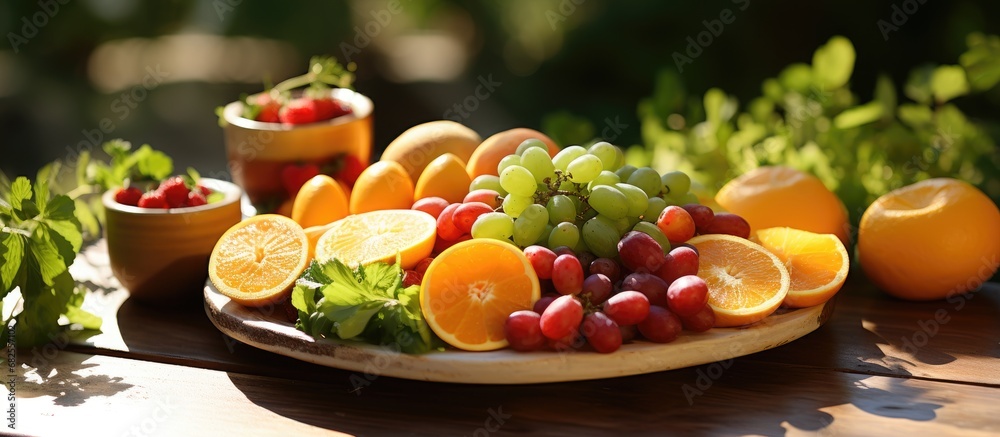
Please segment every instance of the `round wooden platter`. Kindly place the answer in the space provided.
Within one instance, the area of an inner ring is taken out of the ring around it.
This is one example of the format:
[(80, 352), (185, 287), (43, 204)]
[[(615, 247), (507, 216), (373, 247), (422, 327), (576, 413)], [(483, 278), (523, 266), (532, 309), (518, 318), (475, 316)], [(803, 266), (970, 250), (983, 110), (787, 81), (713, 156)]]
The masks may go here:
[(417, 355), (404, 354), (390, 347), (324, 339), (316, 340), (280, 318), (274, 309), (253, 309), (237, 304), (218, 292), (208, 281), (204, 289), (206, 313), (215, 326), (225, 334), (251, 346), (312, 363), (351, 371), (416, 380), (457, 383), (484, 384), (528, 384), (609, 378), (657, 372), (704, 364), (742, 356), (784, 345), (814, 331), (828, 319), (833, 310), (833, 299), (824, 305), (794, 310), (780, 310), (762, 321), (744, 328), (713, 329), (699, 334), (685, 332), (674, 342), (663, 344), (635, 341), (610, 354), (600, 354), (588, 349), (564, 351), (517, 352), (509, 349), (487, 352), (469, 352), (454, 350)]

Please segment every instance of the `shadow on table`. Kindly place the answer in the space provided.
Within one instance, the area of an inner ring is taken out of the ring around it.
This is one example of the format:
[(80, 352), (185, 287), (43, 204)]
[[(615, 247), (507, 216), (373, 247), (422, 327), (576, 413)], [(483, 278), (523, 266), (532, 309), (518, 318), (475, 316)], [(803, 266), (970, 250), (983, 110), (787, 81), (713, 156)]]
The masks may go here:
[(22, 398), (41, 396), (52, 396), (54, 405), (71, 407), (84, 404), (91, 397), (110, 397), (134, 386), (123, 382), (121, 377), (98, 374), (81, 375), (80, 372), (99, 365), (84, 363), (91, 356), (82, 354), (57, 352), (48, 355), (42, 347), (42, 353), (32, 355), (29, 350), (18, 351), (28, 357), (23, 362), (17, 382), (17, 397)]

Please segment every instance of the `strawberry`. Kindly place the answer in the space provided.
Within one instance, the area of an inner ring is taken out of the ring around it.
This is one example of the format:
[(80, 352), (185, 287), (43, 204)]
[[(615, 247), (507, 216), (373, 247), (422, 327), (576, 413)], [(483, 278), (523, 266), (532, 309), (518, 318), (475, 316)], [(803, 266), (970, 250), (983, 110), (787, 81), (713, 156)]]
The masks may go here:
[(188, 198), (189, 190), (185, 184), (184, 179), (178, 176), (165, 179), (156, 190), (163, 194), (169, 207), (174, 208), (182, 206)]
[(202, 185), (199, 184), (195, 186), (201, 193), (202, 195), (206, 197), (211, 194), (212, 191), (208, 188)]
[(141, 196), (137, 203), (137, 207), (155, 209), (160, 208), (165, 209), (169, 208), (165, 195), (161, 192), (157, 190), (155, 191), (151, 191), (146, 193)]
[(314, 100), (307, 98), (298, 98), (291, 101), (282, 108), (279, 112), (279, 118), (282, 123), (293, 124), (303, 124), (316, 122), (318, 120), (316, 106)]
[(123, 205), (138, 206), (138, 203), (143, 194), (137, 187), (126, 187), (118, 190), (115, 195), (115, 201)]
[(316, 121), (320, 121), (332, 119), (352, 112), (351, 107), (341, 101), (330, 98), (321, 98), (319, 99), (314, 99), (314, 103), (316, 110)]
[(300, 166), (294, 165), (288, 165), (282, 168), (280, 176), (283, 185), (289, 197), (294, 197), (302, 186), (310, 179), (320, 173), (317, 165), (313, 164), (305, 164)]
[(273, 101), (268, 104), (264, 106), (262, 106), (256, 118), (256, 121), (274, 123), (279, 123), (280, 119), (279, 114), (281, 109), (281, 105), (277, 102)]
[(192, 207), (197, 206), (205, 205), (207, 202), (206, 197), (199, 191), (191, 191), (188, 195), (187, 200), (184, 206)]
[(343, 181), (352, 187), (365, 168), (365, 166), (356, 156), (350, 155), (345, 155), (341, 157), (341, 165), (339, 171), (333, 176), (337, 179)]

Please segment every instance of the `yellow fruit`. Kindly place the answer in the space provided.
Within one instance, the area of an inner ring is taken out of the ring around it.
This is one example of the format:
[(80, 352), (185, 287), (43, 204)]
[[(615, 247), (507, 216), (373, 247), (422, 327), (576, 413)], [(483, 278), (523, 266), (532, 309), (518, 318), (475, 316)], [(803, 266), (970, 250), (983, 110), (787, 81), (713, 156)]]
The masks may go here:
[(790, 276), (783, 263), (774, 255), (758, 244), (743, 238), (720, 234), (708, 234), (692, 238), (686, 242), (697, 248), (699, 255), (699, 267), (698, 276), (706, 281), (709, 291), (708, 305), (715, 311), (715, 327), (732, 327), (754, 323), (763, 319), (774, 312), (782, 303), (786, 296), (790, 287)]
[(380, 261), (390, 263), (395, 262), (398, 253), (401, 257), (401, 264), (404, 269), (410, 269), (432, 253), (436, 237), (436, 220), (427, 213), (413, 210), (385, 210), (352, 215), (332, 223), (328, 230), (320, 237), (315, 249), (315, 260), (322, 262), (335, 258), (351, 267)]
[(438, 255), (430, 265), (424, 275), (420, 292), (421, 310), (428, 324), (438, 337), (454, 347), (471, 351), (483, 351), (499, 349), (508, 346), (504, 333), (504, 325), (508, 316), (515, 311), (529, 309), (540, 297), (540, 284), (534, 269), (521, 250), (512, 244), (490, 239), (473, 239), (456, 244)]
[(858, 256), (865, 273), (879, 288), (896, 297), (911, 300), (930, 300), (941, 299), (977, 288), (992, 276), (1000, 264), (1000, 210), (985, 194), (966, 182), (948, 178), (938, 178), (923, 181), (891, 191), (877, 199), (865, 212), (861, 219), (858, 240)]
[(834, 234), (817, 234), (785, 227), (758, 230), (753, 239), (779, 258), (784, 264), (790, 274), (790, 287), (784, 302), (785, 307), (800, 308), (818, 305), (826, 302), (840, 290), (847, 277), (850, 263), (847, 251), (842, 242)]
[(308, 240), (301, 226), (289, 218), (274, 214), (265, 214), (252, 217), (231, 227), (216, 243), (209, 260), (209, 276), (212, 283), (219, 292), (236, 302), (246, 306), (259, 307), (278, 302), (288, 297), (292, 286), (307, 264)]
[(751, 235), (754, 230), (775, 227), (789, 227), (816, 233), (837, 235), (846, 246), (850, 238), (847, 214), (842, 202), (815, 176), (788, 167), (778, 166), (765, 166), (753, 170), (727, 183), (715, 196), (717, 203), (726, 210), (741, 216), (751, 225)]
[(329, 176), (321, 174), (313, 177), (302, 186), (296, 196), (292, 209), (291, 218), (304, 227), (321, 226), (343, 218), (348, 215), (348, 199), (341, 185)]
[(481, 175), (498, 175), (497, 168), (501, 159), (508, 155), (514, 154), (521, 143), (528, 139), (539, 139), (547, 145), (550, 157), (558, 153), (560, 149), (553, 140), (543, 133), (527, 128), (515, 128), (494, 134), (482, 142), (475, 150), (468, 160), (467, 169), (469, 176), (473, 179)]
[(309, 243), (308, 253), (308, 257), (311, 261), (315, 256), (315, 248), (321, 236), (334, 225), (330, 223), (326, 225), (312, 226), (304, 229)]
[(377, 210), (398, 209), (408, 209), (412, 206), (414, 199), (414, 185), (405, 169), (398, 163), (394, 161), (380, 161), (373, 164), (362, 172), (355, 183), (350, 201), (350, 213), (355, 214)]
[(387, 146), (381, 157), (382, 162), (389, 160), (399, 162), (408, 173), (412, 181), (418, 180), (425, 167), (433, 160), (445, 153), (452, 153), (458, 157), (464, 162), (470, 158), (473, 152), (482, 140), (476, 132), (465, 126), (452, 121), (440, 120), (417, 125), (404, 132)]
[(461, 203), (469, 191), (471, 180), (466, 172), (465, 162), (453, 154), (447, 153), (442, 155), (427, 165), (417, 182), (414, 192), (413, 201), (429, 197), (440, 197), (451, 203)]

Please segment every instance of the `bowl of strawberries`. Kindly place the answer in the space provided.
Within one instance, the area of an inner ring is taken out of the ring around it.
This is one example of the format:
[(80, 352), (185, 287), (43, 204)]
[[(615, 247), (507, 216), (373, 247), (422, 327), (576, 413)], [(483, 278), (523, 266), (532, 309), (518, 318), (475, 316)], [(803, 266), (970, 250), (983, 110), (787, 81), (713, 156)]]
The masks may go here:
[(106, 220), (104, 229), (112, 272), (134, 299), (159, 303), (177, 303), (198, 297), (207, 278), (209, 256), (220, 237), (242, 218), (240, 204), (242, 190), (234, 184), (226, 181), (207, 178), (194, 179), (189, 176), (172, 176), (158, 183), (132, 184), (105, 192), (102, 198)]
[(354, 77), (350, 70), (329, 57), (314, 57), (306, 74), (286, 80), (270, 89), (228, 104), (219, 111), (220, 123), (223, 127), (229, 168), (234, 181), (243, 188), (252, 207), (251, 213), (290, 213), (292, 200), (305, 182), (317, 174), (327, 174), (338, 180), (347, 188), (351, 188), (358, 175), (367, 167), (371, 152), (373, 102), (367, 97), (349, 88)]

